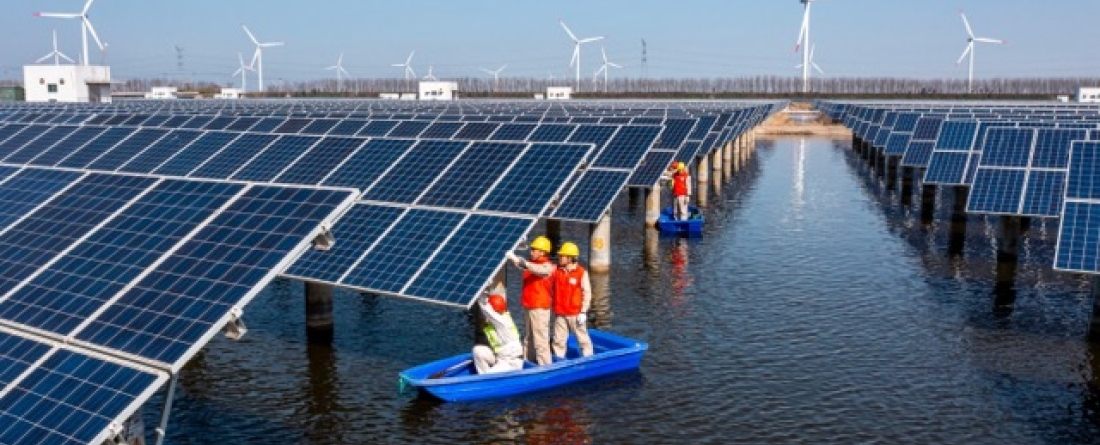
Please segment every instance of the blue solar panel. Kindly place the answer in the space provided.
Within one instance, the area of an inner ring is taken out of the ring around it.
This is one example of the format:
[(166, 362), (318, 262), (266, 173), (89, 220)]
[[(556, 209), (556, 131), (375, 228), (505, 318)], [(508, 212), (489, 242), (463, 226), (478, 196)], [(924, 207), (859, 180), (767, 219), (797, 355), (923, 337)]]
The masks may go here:
[(927, 167), (933, 152), (934, 142), (930, 141), (911, 141), (901, 162), (900, 165), (910, 167)]
[(1029, 129), (1003, 128), (989, 128), (986, 138), (980, 166), (1009, 167), (1027, 167), (1035, 140), (1035, 130)]
[[(702, 150), (704, 143), (697, 141), (687, 141), (673, 157), (678, 161), (688, 163), (692, 162), (695, 158)], [(653, 154), (653, 151), (648, 152)]]
[(345, 119), (340, 121), (329, 131), (328, 135), (349, 136), (354, 136), (366, 125), (368, 121), (362, 120)]
[(1066, 171), (1029, 171), (1021, 212), (1022, 215), (1042, 217), (1060, 217), (1064, 198)]
[(172, 129), (176, 129), (181, 128), (181, 125), (185, 123), (193, 117), (189, 115), (174, 115), (161, 124), (162, 127)]
[(1024, 185), (1027, 172), (1022, 169), (987, 169), (983, 168), (978, 170), (972, 187), (967, 205), (967, 211), (971, 213), (1017, 214), (1018, 215), (1024, 190)]
[(526, 234), (534, 224), (534, 219), (481, 215), (471, 215), (458, 229), (442, 248), (442, 252), (462, 252), (462, 255), (437, 255), (402, 293), (416, 296), (439, 302), (468, 306), (486, 285), (488, 279), (503, 264), (503, 252), (513, 250), (517, 240)]
[(465, 140), (488, 140), (491, 135), (498, 130), (500, 123), (488, 123), (474, 122), (472, 123), (467, 123), (458, 133), (454, 135), (454, 139)]
[(193, 118), (184, 123), (179, 126), (179, 128), (188, 129), (199, 129), (203, 128), (206, 124), (213, 120), (213, 116), (194, 116)]
[(660, 137), (652, 148), (663, 149), (676, 150), (680, 148), (683, 142), (691, 132), (696, 124), (696, 119), (670, 119), (665, 121), (664, 126), (664, 130), (661, 132)]
[(85, 166), (85, 168), (99, 170), (114, 171), (135, 157), (143, 151), (151, 147), (162, 138), (170, 133), (169, 131), (160, 129), (140, 129), (133, 136), (118, 144), (109, 151)]
[(704, 140), (710, 132), (715, 130), (717, 119), (718, 121), (718, 116), (710, 115), (707, 116), (702, 116), (698, 118), (698, 122), (693, 131), (689, 135), (687, 139), (692, 140)]
[[(26, 128), (26, 125), (16, 124), (8, 124), (0, 127), (0, 147), (7, 147), (5, 141), (13, 136), (20, 131)], [(0, 153), (0, 157), (5, 156), (9, 152)]]
[[(50, 147), (44, 150), (27, 163), (36, 165), (53, 166), (74, 152), (79, 150), (93, 139), (97, 137), (104, 132), (107, 128), (99, 127), (80, 127), (80, 128)], [(22, 154), (27, 151), (23, 151), (19, 153)]]
[(282, 125), (287, 120), (283, 118), (274, 118), (271, 117), (267, 118), (263, 118), (248, 130), (252, 132), (265, 133), (274, 132), (274, 130)]
[(276, 275), (289, 255), (304, 247), (323, 222), (344, 205), (351, 196), (350, 192), (259, 186), (253, 186), (167, 257), (156, 267), (76, 334), (76, 339), (164, 363), (176, 370), (221, 327), (231, 308), (245, 304)]
[(639, 168), (634, 171), (627, 183), (629, 186), (648, 187), (655, 185), (662, 175), (667, 169), (675, 157), (678, 152), (672, 151), (650, 151), (645, 158)]
[[(565, 145), (533, 144), (477, 207), (478, 210), (503, 212), (534, 215), (541, 215), (562, 184), (573, 175), (591, 148), (587, 145)], [(531, 186), (538, 183), (538, 187)]]
[(306, 126), (300, 131), (300, 134), (317, 135), (323, 135), (328, 134), (339, 121), (335, 119), (316, 119)]
[(61, 167), (78, 168), (83, 168), (94, 161), (120, 142), (135, 133), (135, 128), (127, 128), (117, 127), (108, 129), (108, 130), (89, 142), (77, 151), (71, 153), (58, 163), (53, 164)]
[(197, 131), (183, 130), (175, 130), (160, 139), (154, 144), (126, 163), (117, 170), (128, 172), (149, 173), (198, 138), (202, 133)]
[(168, 115), (152, 115), (147, 118), (143, 123), (142, 121), (142, 126), (147, 127), (156, 127), (161, 126), (171, 117)]
[(395, 138), (417, 138), (428, 126), (430, 122), (422, 121), (402, 121), (388, 134), (388, 137)]
[(956, 185), (965, 184), (964, 179), (966, 172), (969, 156), (969, 152), (933, 152), (924, 180), (925, 184), (937, 184)]
[(941, 127), (944, 119), (936, 117), (921, 117), (918, 121), (913, 132), (912, 140), (917, 141), (934, 141), (938, 139)]
[(541, 124), (528, 138), (529, 141), (538, 142), (564, 142), (568, 140), (570, 135), (576, 130), (577, 125), (569, 124)]
[(971, 150), (974, 144), (977, 135), (978, 123), (973, 121), (945, 121), (942, 125), (940, 133), (935, 148), (937, 150), (944, 150), (967, 151)]
[(587, 222), (595, 222), (599, 221), (621, 190), (628, 179), (630, 172), (605, 170), (587, 170), (553, 213), (554, 218)]
[[(1069, 153), (1071, 141), (1088, 140), (1089, 131), (1070, 129), (1040, 129), (1038, 133), (1038, 138), (1036, 142), (1032, 162), (1033, 168), (1044, 168), (1065, 169), (1068, 165)], [(1099, 135), (1100, 132), (1093, 132)]]
[(219, 116), (210, 121), (206, 126), (202, 128), (208, 130), (223, 130), (232, 123), (237, 118), (230, 116)]
[(500, 141), (525, 141), (535, 129), (537, 125), (514, 123), (504, 124), (492, 135), (491, 140)]
[[(47, 149), (74, 132), (78, 127), (66, 127), (52, 127), (48, 129), (32, 141), (26, 142), (21, 149), (17, 149), (8, 156), (4, 158), (3, 162), (15, 164), (27, 164), (35, 157)], [(6, 144), (12, 144), (27, 131), (26, 130), (19, 135), (10, 139)]]
[[(0, 188), (0, 227), (5, 227), (13, 223), (20, 218), (25, 216), (58, 192), (78, 179), (82, 175), (76, 172), (43, 170), (32, 169), (20, 172), (6, 180)], [(5, 167), (3, 171), (6, 177), (12, 173), (10, 168)]]
[(283, 136), (271, 144), (247, 164), (235, 173), (232, 179), (239, 180), (262, 182), (267, 182), (272, 180), (321, 139), (315, 136)]
[[(1059, 270), (1092, 273), (1100, 273), (1100, 204), (1094, 200), (1084, 201), (1073, 201), (1067, 196), (1062, 216), (1056, 252), (1054, 268)], [(1074, 184), (1072, 178), (1069, 183)]]
[(252, 117), (239, 117), (233, 122), (224, 129), (231, 131), (246, 131), (250, 130), (253, 125), (260, 121), (260, 118)]
[(240, 134), (235, 133), (217, 132), (210, 132), (204, 134), (152, 172), (156, 174), (176, 176), (185, 176), (224, 149)]
[(903, 156), (908, 148), (910, 140), (910, 133), (900, 133), (896, 132), (891, 134), (887, 140), (884, 152), (886, 156)]
[(448, 169), (415, 203), (421, 205), (469, 209), (475, 206), (495, 183), (524, 152), (528, 146), (518, 143), (490, 142), (473, 142), (467, 150)]
[(265, 134), (243, 134), (224, 149), (206, 161), (199, 167), (191, 172), (188, 176), (203, 178), (227, 179), (269, 145), (279, 137), (277, 135)]
[(465, 218), (465, 214), (461, 213), (413, 209), (408, 211), (372, 249), (355, 268), (350, 271), (343, 281), (344, 284), (377, 291), (396, 293), (400, 292), (424, 264), (429, 261), (443, 243)]
[(300, 158), (275, 179), (275, 182), (314, 185), (319, 183), (337, 167), (359, 148), (367, 140), (354, 138), (338, 137), (326, 137), (318, 143), (304, 156)]
[(895, 132), (914, 132), (919, 118), (920, 119), (921, 115), (917, 113), (902, 113), (898, 115), (897, 119), (894, 123), (892, 130)]
[(168, 180), (159, 184), (90, 236), (0, 303), (0, 318), (66, 336), (184, 237), (244, 188), (238, 184)]
[(105, 432), (113, 422), (121, 421), (123, 416), (134, 412), (140, 404), (165, 382), (167, 376), (143, 371), (84, 355), (65, 349), (60, 349), (50, 355), (40, 364), (32, 368), (25, 378), (8, 387), (0, 402), (0, 444), (49, 444), (78, 445), (103, 442)]
[(605, 146), (608, 142), (618, 130), (619, 127), (607, 125), (580, 125), (576, 130), (569, 138), (569, 142), (576, 143), (590, 143), (595, 145), (598, 150)]
[(342, 165), (334, 171), (324, 180), (323, 185), (342, 187), (350, 187), (362, 190), (374, 183), (386, 170), (391, 165), (410, 149), (416, 142), (412, 140), (385, 140), (375, 139), (369, 141)]
[(438, 141), (426, 140), (420, 142), (415, 146), (377, 182), (364, 194), (363, 199), (387, 202), (412, 203), (426, 189), (433, 179), (439, 176), (451, 162), (455, 160), (470, 143), (455, 141)]
[(312, 122), (312, 119), (291, 118), (285, 120), (282, 124), (273, 131), (274, 133), (285, 134), (297, 134), (304, 128)]
[[(78, 183), (13, 225), (0, 235), (0, 246), (6, 254), (0, 257), (0, 281), (5, 289), (10, 289), (25, 279), (36, 270), (110, 216), (151, 185), (156, 180), (149, 178), (92, 174), (85, 177)], [(28, 243), (27, 239), (34, 239), (34, 243)]]
[(341, 218), (331, 232), (337, 241), (328, 251), (312, 250), (307, 252), (288, 269), (286, 275), (336, 284), (344, 274), (398, 219), (405, 212), (404, 208), (363, 204), (356, 204)]
[(651, 147), (655, 141), (662, 128), (655, 126), (623, 126), (597, 157), (592, 166), (600, 167), (634, 169)]
[(463, 124), (460, 122), (437, 122), (432, 124), (419, 134), (421, 138), (446, 139), (450, 139), (460, 130)]
[(374, 120), (368, 123), (358, 134), (359, 136), (382, 137), (388, 134), (400, 123), (396, 121)]

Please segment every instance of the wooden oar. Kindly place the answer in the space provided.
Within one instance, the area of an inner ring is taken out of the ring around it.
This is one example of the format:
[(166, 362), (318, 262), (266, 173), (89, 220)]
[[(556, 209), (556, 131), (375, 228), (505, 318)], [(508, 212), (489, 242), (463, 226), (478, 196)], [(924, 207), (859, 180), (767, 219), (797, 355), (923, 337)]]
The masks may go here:
[(430, 375), (428, 379), (436, 379), (441, 378), (453, 372), (470, 365), (472, 363), (472, 359), (468, 359), (456, 364), (451, 366), (441, 371), (436, 372)]

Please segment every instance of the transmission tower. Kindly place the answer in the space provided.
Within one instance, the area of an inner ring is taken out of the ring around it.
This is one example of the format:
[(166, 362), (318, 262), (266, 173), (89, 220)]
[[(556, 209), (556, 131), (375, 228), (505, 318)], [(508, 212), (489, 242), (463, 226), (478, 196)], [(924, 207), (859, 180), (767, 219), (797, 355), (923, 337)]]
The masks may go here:
[(648, 67), (647, 48), (647, 44), (644, 38), (641, 41), (642, 46), (641, 61), (641, 78), (648, 78)]

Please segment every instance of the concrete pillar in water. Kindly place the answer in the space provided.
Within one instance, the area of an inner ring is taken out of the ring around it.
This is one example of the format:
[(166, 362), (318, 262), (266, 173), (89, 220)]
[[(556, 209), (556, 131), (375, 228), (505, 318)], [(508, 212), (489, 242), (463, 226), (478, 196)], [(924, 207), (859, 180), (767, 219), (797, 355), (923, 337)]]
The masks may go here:
[(612, 323), (610, 274), (605, 273), (591, 273), (590, 278), (592, 290), (592, 299), (590, 305), (588, 316), (589, 320), (588, 324), (593, 327), (599, 329), (606, 329), (611, 327)]
[(545, 236), (549, 239), (554, 246), (559, 246), (562, 241), (561, 232), (561, 220), (555, 219), (546, 219), (546, 232)]
[(659, 185), (646, 190), (645, 223), (647, 227), (654, 227), (656, 224), (661, 212), (661, 197), (663, 193)]
[(732, 166), (733, 161), (732, 158), (733, 152), (731, 143), (727, 143), (722, 147), (723, 153), (723, 174), (722, 178), (724, 182), (728, 182), (731, 178), (733, 173)]
[(994, 314), (1001, 316), (1006, 316), (1011, 314), (1016, 297), (1015, 279), (1018, 262), (1018, 249), (1020, 233), (1020, 217), (1014, 216), (1000, 216), (1000, 233), (999, 233), (995, 283), (994, 288)]
[(964, 187), (953, 187), (954, 199), (952, 212), (948, 245), (948, 253), (951, 255), (962, 255), (965, 245), (965, 240), (967, 220), (967, 216), (965, 212), (968, 196), (968, 189)]
[(921, 189), (921, 211), (920, 215), (922, 223), (929, 224), (932, 222), (934, 215), (936, 192), (936, 185), (922, 184)]
[(900, 200), (903, 206), (908, 206), (912, 204), (913, 186), (913, 177), (914, 173), (912, 167), (901, 167), (901, 185)]
[(660, 268), (660, 238), (658, 228), (650, 226), (645, 228), (643, 250), (643, 259), (645, 268), (655, 270)]
[(307, 338), (310, 343), (328, 344), (332, 342), (334, 335), (333, 306), (333, 287), (323, 283), (305, 282), (305, 298)]
[(699, 158), (696, 170), (697, 181), (695, 189), (693, 191), (696, 195), (698, 207), (707, 207), (707, 201), (706, 192), (709, 186), (709, 173), (710, 175), (709, 158), (708, 154)]
[(609, 210), (601, 220), (592, 226), (590, 241), (589, 270), (595, 273), (606, 273), (610, 271), (611, 263), (611, 214)]
[(714, 178), (714, 182), (722, 182), (722, 166), (724, 162), (723, 157), (723, 150), (720, 148), (714, 150), (712, 155), (711, 166)]
[(897, 182), (899, 165), (898, 167), (899, 160), (898, 158), (884, 155), (884, 161), (886, 165), (886, 187), (889, 191), (895, 189)]
[(642, 202), (642, 196), (643, 190), (639, 188), (633, 187), (628, 187), (628, 192), (629, 196), (628, 201), (629, 208), (634, 209)]

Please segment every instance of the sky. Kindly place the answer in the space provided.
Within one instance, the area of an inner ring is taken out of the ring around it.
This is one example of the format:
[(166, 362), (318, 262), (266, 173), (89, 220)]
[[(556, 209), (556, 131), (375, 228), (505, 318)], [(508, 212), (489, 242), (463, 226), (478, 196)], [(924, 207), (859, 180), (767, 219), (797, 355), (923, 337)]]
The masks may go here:
[[(422, 77), (430, 64), (436, 77), (489, 76), (479, 70), (509, 65), (501, 76), (556, 78), (575, 75), (568, 65), (573, 45), (557, 22), (563, 19), (579, 37), (606, 36), (606, 40), (582, 47), (582, 77), (589, 78), (599, 66), (601, 43), (611, 61), (624, 66), (611, 72), (614, 77), (640, 77), (642, 38), (648, 43), (648, 77), (734, 77), (764, 75), (797, 76), (800, 57), (793, 51), (804, 9), (798, 0), (415, 0), (393, 1), (353, 0), (191, 0), (183, 3), (158, 0), (96, 0), (88, 14), (96, 30), (109, 47), (105, 55), (92, 45), (92, 62), (107, 61), (115, 78), (184, 77), (227, 83), (237, 67), (238, 52), (250, 60), (254, 47), (239, 26), (246, 23), (261, 41), (284, 41), (286, 46), (264, 52), (265, 78), (291, 81), (332, 78), (332, 71), (325, 71), (343, 52), (345, 69), (354, 77), (401, 77), (403, 70), (389, 65), (403, 62), (414, 49), (413, 69)], [(815, 61), (829, 77), (966, 78), (966, 66), (955, 63), (966, 45), (966, 34), (958, 12), (964, 9), (979, 37), (1007, 39), (1008, 45), (978, 45), (975, 77), (1100, 77), (1100, 27), (1094, 24), (1100, 13), (1100, 2), (1081, 0), (817, 0), (812, 8), (811, 37), (816, 46)], [(80, 21), (33, 17), (33, 11), (78, 12), (86, 0), (22, 0), (8, 4), (0, 18), (0, 78), (21, 78), (20, 66), (51, 52), (51, 31), (57, 29), (61, 51), (74, 59), (80, 55)], [(181, 72), (175, 46), (183, 47), (183, 67)]]

